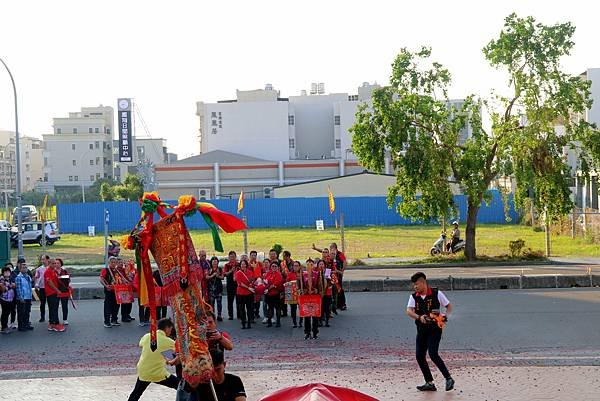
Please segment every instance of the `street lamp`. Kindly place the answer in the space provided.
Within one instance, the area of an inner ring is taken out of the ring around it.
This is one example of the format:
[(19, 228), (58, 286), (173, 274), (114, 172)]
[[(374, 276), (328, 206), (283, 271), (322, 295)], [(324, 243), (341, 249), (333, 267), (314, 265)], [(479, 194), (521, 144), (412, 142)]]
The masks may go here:
[(18, 118), (17, 95), (15, 82), (12, 74), (6, 63), (0, 58), (0, 61), (4, 66), (10, 77), (13, 88), (15, 116), (15, 130), (16, 170), (16, 187), (15, 191), (17, 206), (17, 223), (18, 227), (17, 231), (18, 251), (18, 259), (23, 258), (23, 243), (21, 234), (22, 224), (22, 212), (21, 205), (22, 207), (21, 191), (20, 184), (21, 186), (20, 165), (20, 143), (18, 125)]

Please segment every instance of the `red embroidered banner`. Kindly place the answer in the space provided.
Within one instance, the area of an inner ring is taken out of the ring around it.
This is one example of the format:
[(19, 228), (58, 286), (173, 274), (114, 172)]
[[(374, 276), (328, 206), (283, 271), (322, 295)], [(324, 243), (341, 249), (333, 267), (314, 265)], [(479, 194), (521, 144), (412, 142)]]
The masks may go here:
[(314, 295), (299, 295), (299, 303), (300, 317), (321, 317), (321, 295), (312, 294)]

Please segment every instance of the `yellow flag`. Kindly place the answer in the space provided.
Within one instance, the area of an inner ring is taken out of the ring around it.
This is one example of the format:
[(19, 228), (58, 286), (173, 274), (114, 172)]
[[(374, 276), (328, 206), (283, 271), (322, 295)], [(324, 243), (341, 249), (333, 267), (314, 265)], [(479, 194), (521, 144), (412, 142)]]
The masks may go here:
[(333, 213), (335, 210), (335, 201), (332, 193), (330, 187), (328, 187), (328, 191), (329, 207), (330, 214), (334, 214)]
[(243, 190), (241, 190), (240, 195), (238, 201), (237, 212), (238, 214), (243, 210), (244, 206), (244, 195)]
[(42, 221), (46, 221), (47, 219), (47, 208), (48, 194), (46, 194), (44, 198), (43, 203), (41, 210), (41, 217)]

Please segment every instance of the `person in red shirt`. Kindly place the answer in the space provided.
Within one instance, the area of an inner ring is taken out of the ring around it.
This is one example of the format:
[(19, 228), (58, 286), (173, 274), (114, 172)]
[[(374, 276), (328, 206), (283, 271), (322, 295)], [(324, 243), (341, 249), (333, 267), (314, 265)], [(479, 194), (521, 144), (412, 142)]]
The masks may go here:
[[(234, 303), (236, 299), (236, 283), (234, 279), (234, 272), (238, 270), (239, 264), (237, 258), (236, 252), (232, 250), (229, 252), (228, 257), (229, 261), (223, 267), (223, 273), (226, 278), (227, 300), (228, 316), (229, 320), (234, 320)], [(239, 304), (236, 304), (237, 317), (240, 317)]]
[[(257, 251), (252, 250), (249, 255), (249, 261), (250, 267), (253, 271), (254, 279), (263, 278), (263, 266), (261, 262), (257, 260)], [(254, 318), (259, 320), (260, 316), (260, 299), (254, 303)]]
[(70, 275), (68, 271), (64, 269), (64, 265), (63, 260), (59, 258), (55, 258), (54, 262), (56, 265), (56, 270), (58, 274), (59, 282), (58, 280), (59, 287), (58, 285), (59, 292), (58, 296), (62, 309), (63, 321), (63, 325), (68, 325), (68, 310), (69, 300), (71, 296), (72, 292), (72, 288), (70, 286)]
[(239, 307), (239, 312), (242, 323), (242, 329), (250, 329), (253, 321), (254, 297), (254, 287), (253, 289), (254, 277), (253, 272), (249, 269), (249, 264), (247, 260), (240, 260), (240, 269), (236, 271), (234, 277), (237, 285), (236, 290), (236, 301)]
[(117, 302), (113, 286), (119, 277), (117, 267), (118, 262), (116, 257), (110, 256), (108, 262), (108, 266), (102, 269), (100, 275), (100, 282), (104, 288), (104, 327), (108, 328), (121, 325), (118, 321), (118, 314), (120, 306)]
[(59, 281), (57, 269), (59, 268), (59, 264), (53, 260), (50, 268), (46, 269), (44, 275), (45, 289), (49, 311), (49, 318), (48, 331), (63, 332), (65, 331), (65, 327), (60, 323), (58, 316), (59, 302), (58, 294), (60, 293), (59, 286)]
[(213, 312), (208, 312), (206, 317), (207, 333), (207, 341), (210, 352), (216, 350), (222, 352), (226, 350), (230, 351), (233, 350), (233, 343), (230, 335), (226, 332), (217, 330), (215, 316)]
[(347, 267), (347, 261), (346, 257), (344, 253), (338, 250), (336, 243), (331, 243), (329, 248), (330, 252), (330, 256), (333, 262), (334, 266), (334, 270), (337, 275), (338, 280), (340, 288), (338, 292), (336, 302), (337, 306), (343, 311), (347, 310), (346, 300), (345, 293), (343, 289), (343, 276), (345, 271)]
[[(299, 261), (292, 261), (292, 268), (288, 274), (286, 278), (286, 282), (297, 282), (297, 288), (300, 288), (299, 281), (302, 269), (301, 265)], [(297, 328), (298, 326), (297, 316), (298, 304), (290, 304), (290, 310), (293, 323), (293, 328)]]
[(278, 260), (273, 260), (270, 265), (271, 269), (266, 276), (267, 287), (266, 296), (266, 300), (268, 307), (268, 320), (267, 327), (272, 327), (272, 321), (275, 311), (276, 315), (276, 323), (275, 327), (281, 327), (280, 321), (281, 319), (281, 300), (280, 295), (283, 290), (283, 279), (280, 270), (280, 266)]

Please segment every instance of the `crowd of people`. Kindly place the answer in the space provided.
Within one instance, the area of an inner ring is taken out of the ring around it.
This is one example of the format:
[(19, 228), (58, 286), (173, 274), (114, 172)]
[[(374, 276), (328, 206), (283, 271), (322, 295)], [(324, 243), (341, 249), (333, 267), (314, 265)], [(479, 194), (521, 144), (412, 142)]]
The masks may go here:
[[(31, 320), (31, 306), (34, 299), (40, 302), (40, 323), (46, 322), (46, 305), (48, 309), (48, 331), (63, 332), (68, 324), (69, 302), (72, 298), (72, 289), (70, 285), (70, 274), (64, 267), (63, 259), (53, 258), (46, 254), (40, 257), (40, 265), (34, 269), (29, 268), (24, 258), (18, 259), (16, 268), (11, 262), (6, 263), (2, 269), (2, 274), (0, 278), (0, 305), (2, 310), (0, 317), (0, 334), (9, 334), (16, 330), (22, 332), (34, 330)], [(59, 309), (62, 309), (62, 324), (59, 318)]]
[[(345, 256), (333, 242), (329, 248), (318, 249), (313, 244), (313, 249), (321, 253), (319, 257), (302, 262), (292, 259), (291, 251), (283, 250), (281, 260), (275, 248), (270, 250), (266, 259), (258, 260), (258, 251), (252, 251), (247, 255), (243, 255), (238, 259), (236, 251), (229, 251), (227, 263), (221, 267), (218, 258), (214, 257), (208, 260), (204, 251), (199, 252), (200, 262), (204, 270), (206, 297), (216, 314), (218, 322), (223, 320), (223, 295), (226, 288), (227, 316), (229, 320), (240, 319), (242, 329), (250, 329), (262, 316), (262, 323), (269, 327), (281, 328), (281, 317), (291, 316), (292, 328), (304, 327), (306, 339), (318, 337), (319, 327), (329, 327), (332, 316), (347, 308), (342, 282), (347, 263)], [(321, 317), (301, 318), (298, 312), (298, 296), (304, 294), (317, 295), (321, 297)], [(222, 283), (225, 278), (225, 289)]]
[[(304, 327), (306, 339), (318, 337), (319, 327), (329, 327), (332, 316), (347, 308), (342, 283), (347, 263), (345, 256), (333, 242), (329, 247), (320, 249), (313, 245), (313, 249), (320, 254), (317, 258), (307, 260), (303, 263), (293, 259), (290, 251), (283, 251), (280, 256), (274, 248), (270, 250), (267, 258), (258, 261), (258, 251), (252, 251), (238, 259), (236, 251), (229, 251), (227, 263), (221, 266), (219, 258), (214, 256), (208, 260), (206, 251), (201, 250), (198, 255), (204, 274), (203, 290), (205, 299), (211, 306), (217, 321), (223, 321), (223, 299), (225, 295), (228, 320), (240, 319), (242, 329), (250, 329), (262, 316), (262, 323), (269, 327), (281, 327), (281, 317), (291, 316), (292, 328)], [(104, 289), (104, 326), (108, 328), (119, 326), (119, 309), (121, 313), (121, 322), (130, 322), (136, 319), (131, 314), (135, 297), (118, 301), (117, 286), (121, 284), (128, 285), (137, 293), (139, 289), (139, 281), (135, 267), (132, 262), (127, 262), (117, 256), (110, 256), (107, 267), (100, 272), (100, 282)], [(298, 296), (303, 294), (319, 295), (322, 301), (320, 318), (299, 318), (298, 307)], [(148, 325), (150, 314), (149, 306), (138, 303), (139, 326)], [(157, 297), (156, 315), (158, 319), (167, 317), (167, 301)], [(156, 287), (162, 288), (161, 274), (155, 269), (152, 278)]]

